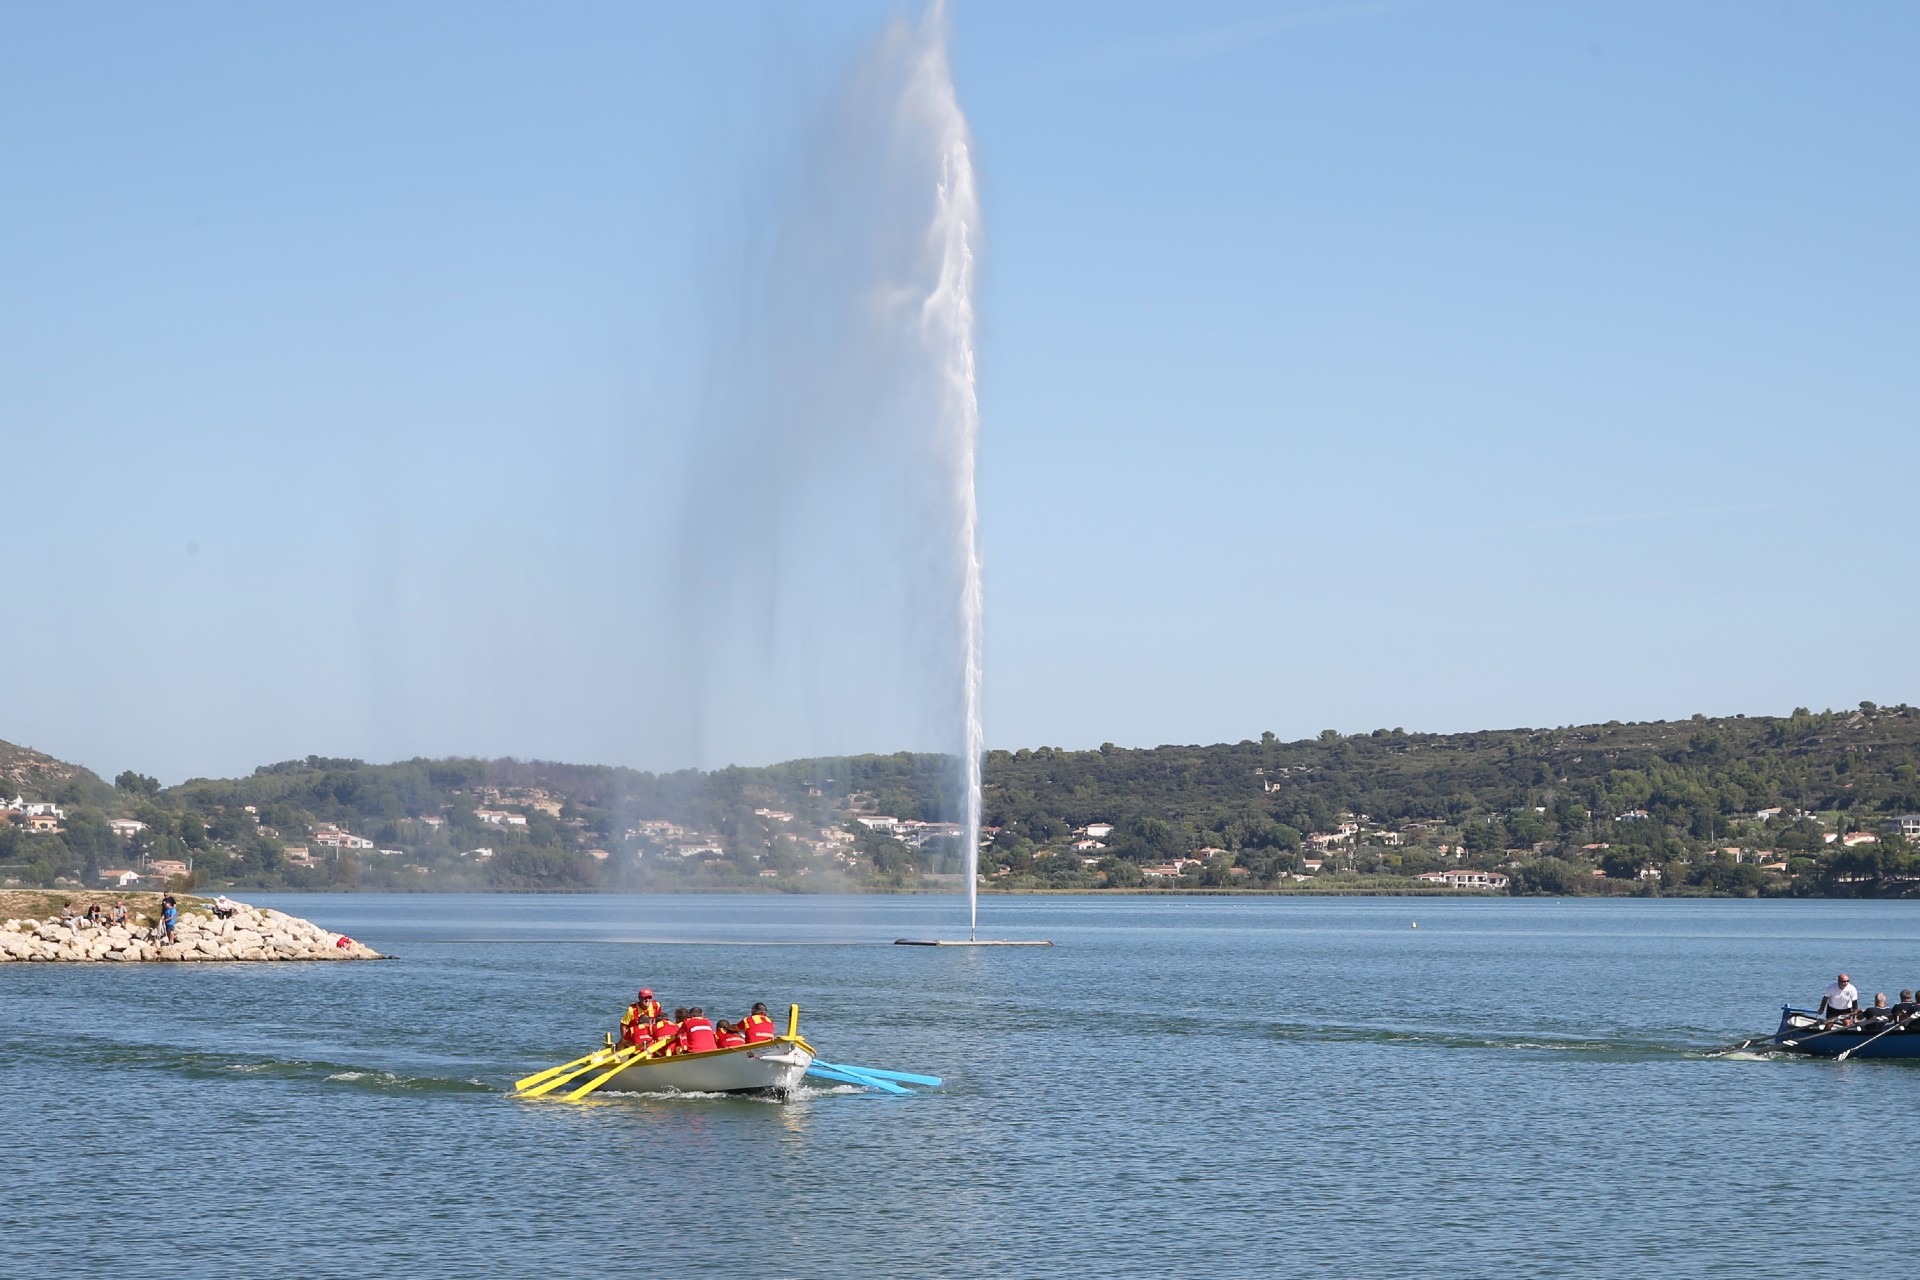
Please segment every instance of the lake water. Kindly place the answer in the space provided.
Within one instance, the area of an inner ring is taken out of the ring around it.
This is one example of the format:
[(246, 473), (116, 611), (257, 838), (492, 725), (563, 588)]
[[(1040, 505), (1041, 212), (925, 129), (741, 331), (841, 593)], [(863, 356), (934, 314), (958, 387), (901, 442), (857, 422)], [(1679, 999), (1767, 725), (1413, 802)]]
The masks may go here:
[[(894, 948), (896, 936), (957, 936), (964, 907), (942, 898), (311, 896), (258, 898), (398, 954), (389, 964), (0, 967), (0, 1253), (6, 1274), (357, 1275), (643, 1275), (729, 1264), (781, 1276), (1203, 1276), (1743, 1275), (1776, 1262), (1828, 1275), (1906, 1266), (1920, 1209), (1920, 1068), (1907, 1064), (1702, 1057), (1702, 1050), (1772, 1030), (1783, 999), (1809, 1005), (1841, 966), (1868, 992), (1920, 983), (1920, 904), (1876, 902), (989, 897), (982, 936), (1052, 938), (1054, 949)], [(593, 1048), (640, 984), (731, 1017), (755, 1000), (803, 1006), (803, 1030), (828, 1059), (945, 1076), (946, 1087), (905, 1099), (823, 1088), (789, 1102), (613, 1096), (585, 1105), (508, 1098), (512, 1079)]]

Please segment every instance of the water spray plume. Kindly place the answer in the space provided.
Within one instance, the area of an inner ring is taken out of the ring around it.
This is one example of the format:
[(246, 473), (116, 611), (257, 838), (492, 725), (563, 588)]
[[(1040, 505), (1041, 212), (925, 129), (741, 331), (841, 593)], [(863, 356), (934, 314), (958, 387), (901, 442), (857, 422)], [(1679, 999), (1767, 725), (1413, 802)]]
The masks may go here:
[(978, 858), (981, 829), (984, 740), (982, 709), (983, 675), (983, 601), (976, 479), (980, 419), (974, 341), (974, 238), (981, 220), (967, 124), (958, 104), (945, 49), (944, 5), (936, 5), (926, 18), (927, 41), (919, 79), (934, 104), (941, 127), (938, 138), (943, 170), (936, 219), (930, 233), (941, 262), (937, 286), (924, 302), (922, 327), (945, 372), (940, 424), (954, 486), (955, 556), (961, 567), (959, 586), (962, 664), (960, 692), (962, 735), (958, 750), (963, 771), (963, 833), (970, 937), (977, 937)]
[(705, 290), (745, 310), (714, 316), (714, 362), (698, 413), (675, 596), (668, 607), (691, 739), (701, 754), (750, 732), (765, 736), (760, 756), (837, 754), (882, 742), (940, 752), (956, 761), (945, 813), (960, 828), (970, 931), (976, 930), (982, 771), (983, 600), (975, 478), (979, 432), (974, 301), (981, 218), (970, 136), (951, 75), (945, 7), (936, 3), (919, 21), (895, 21), (854, 69), (763, 229), (729, 242), (721, 272), (749, 271), (740, 288)]

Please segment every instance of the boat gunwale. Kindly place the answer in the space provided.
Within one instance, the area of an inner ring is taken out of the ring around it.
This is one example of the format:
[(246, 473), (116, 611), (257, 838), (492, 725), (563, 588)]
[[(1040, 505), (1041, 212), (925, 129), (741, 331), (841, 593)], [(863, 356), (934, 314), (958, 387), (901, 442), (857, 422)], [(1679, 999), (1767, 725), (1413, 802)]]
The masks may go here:
[(680, 1063), (711, 1060), (725, 1055), (736, 1054), (773, 1047), (808, 1050), (810, 1046), (791, 1038), (782, 1035), (773, 1040), (755, 1042), (744, 1045), (730, 1046), (692, 1053), (677, 1053), (650, 1056), (625, 1063), (623, 1071), (637, 1069), (669, 1063)]

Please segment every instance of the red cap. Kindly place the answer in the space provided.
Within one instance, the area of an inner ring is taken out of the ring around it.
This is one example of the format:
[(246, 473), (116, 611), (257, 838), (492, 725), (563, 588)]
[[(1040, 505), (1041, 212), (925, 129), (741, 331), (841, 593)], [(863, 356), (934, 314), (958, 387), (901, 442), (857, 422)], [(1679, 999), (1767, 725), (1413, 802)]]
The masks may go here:
[(638, 993), (639, 996), (645, 998), (651, 998), (654, 994), (652, 990), (648, 988), (641, 988)]

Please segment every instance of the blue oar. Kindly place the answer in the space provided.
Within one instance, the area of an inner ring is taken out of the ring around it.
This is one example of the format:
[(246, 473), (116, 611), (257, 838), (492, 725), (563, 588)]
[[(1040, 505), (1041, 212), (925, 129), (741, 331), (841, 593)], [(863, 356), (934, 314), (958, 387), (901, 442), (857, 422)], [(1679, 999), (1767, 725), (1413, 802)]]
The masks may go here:
[(885, 1070), (863, 1066), (851, 1066), (822, 1062), (816, 1059), (815, 1064), (826, 1069), (851, 1072), (881, 1079), (934, 1087), (941, 1086), (942, 1080), (938, 1077)]
[(816, 1062), (808, 1067), (807, 1074), (875, 1089), (899, 1095), (911, 1094), (910, 1090), (892, 1082), (873, 1077), (833, 1068), (827, 1068)]

